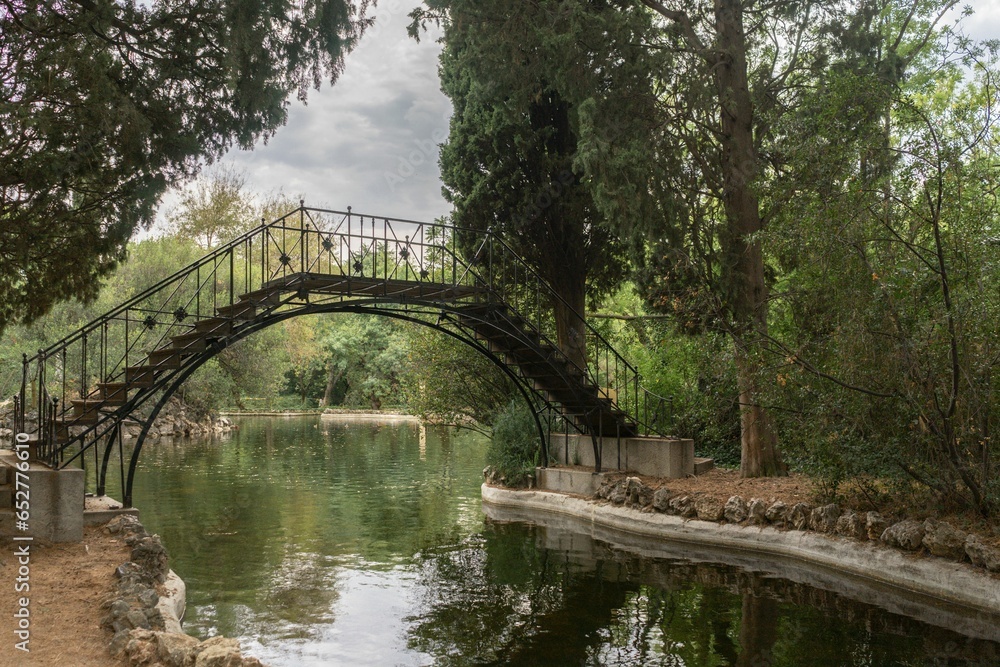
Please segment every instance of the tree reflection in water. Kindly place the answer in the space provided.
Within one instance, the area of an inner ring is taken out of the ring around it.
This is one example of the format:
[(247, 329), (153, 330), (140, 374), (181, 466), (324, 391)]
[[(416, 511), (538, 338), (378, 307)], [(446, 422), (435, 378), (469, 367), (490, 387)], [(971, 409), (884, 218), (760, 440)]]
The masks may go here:
[[(433, 656), (436, 665), (683, 665), (687, 667), (755, 667), (800, 666), (861, 667), (889, 665), (948, 665), (978, 667), (1000, 664), (1000, 651), (995, 643), (964, 637), (820, 590), (722, 565), (648, 559), (623, 553), (579, 535), (552, 534), (552, 529), (494, 522), (480, 535), (457, 548), (422, 555), (422, 612), (410, 619), (409, 648)], [(535, 545), (524, 539), (524, 530), (533, 533)]]

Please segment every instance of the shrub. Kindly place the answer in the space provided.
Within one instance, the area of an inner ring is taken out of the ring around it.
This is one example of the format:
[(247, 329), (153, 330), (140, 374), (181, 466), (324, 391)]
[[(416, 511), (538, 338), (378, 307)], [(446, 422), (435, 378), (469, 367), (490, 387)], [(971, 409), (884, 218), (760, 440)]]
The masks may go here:
[(534, 418), (529, 409), (519, 400), (512, 400), (496, 416), (493, 421), (492, 438), (487, 450), (487, 464), (492, 470), (494, 478), (507, 486), (516, 487), (527, 486), (533, 475), (534, 467), (538, 464), (539, 454), (539, 445), (538, 434)]

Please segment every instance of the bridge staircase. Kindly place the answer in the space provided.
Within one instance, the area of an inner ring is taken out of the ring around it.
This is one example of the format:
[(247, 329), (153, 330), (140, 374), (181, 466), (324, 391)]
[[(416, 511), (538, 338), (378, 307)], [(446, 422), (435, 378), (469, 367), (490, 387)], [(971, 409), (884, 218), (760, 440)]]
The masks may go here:
[[(111, 456), (117, 451), (126, 505), (130, 503), (133, 477), (145, 434), (168, 397), (205, 361), (235, 342), (271, 324), (297, 315), (330, 312), (354, 312), (386, 315), (435, 327), (479, 349), (507, 372), (533, 407), (541, 440), (554, 429), (593, 436), (598, 470), (597, 438), (663, 434), (667, 401), (643, 389), (638, 373), (601, 335), (580, 318), (587, 333), (588, 360), (584, 367), (573, 362), (558, 347), (550, 312), (558, 295), (494, 233), (441, 225), (303, 207), (254, 229), (138, 295), (24, 362), (21, 389), (15, 400), (15, 430), (29, 435), (33, 456), (57, 469), (94, 458), (98, 494), (103, 494)], [(127, 457), (122, 427), (135, 422), (143, 428)]]

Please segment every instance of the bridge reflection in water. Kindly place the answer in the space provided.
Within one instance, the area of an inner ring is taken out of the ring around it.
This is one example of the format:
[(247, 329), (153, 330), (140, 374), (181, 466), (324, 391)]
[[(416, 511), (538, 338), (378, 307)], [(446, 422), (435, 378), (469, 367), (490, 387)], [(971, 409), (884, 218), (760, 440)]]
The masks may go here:
[[(547, 439), (554, 432), (591, 435), (596, 470), (602, 469), (600, 437), (665, 436), (668, 402), (644, 389), (637, 370), (577, 312), (575, 330), (586, 332), (586, 360), (574, 360), (560, 349), (551, 307), (558, 302), (572, 310), (500, 237), (490, 231), (309, 208), (303, 206), (271, 223), (262, 224), (143, 292), (24, 362), (21, 389), (15, 400), (15, 427), (30, 435), (34, 454), (55, 468), (84, 465), (92, 454), (98, 495), (104, 495), (110, 463), (117, 457), (126, 506), (131, 505), (134, 476), (148, 429), (168, 398), (195, 370), (220, 351), (258, 330), (298, 315), (337, 312), (379, 314), (431, 327), (462, 341), (486, 356), (510, 377), (534, 412), (542, 464), (546, 465)], [(139, 422), (140, 436), (125, 449), (123, 424)]]

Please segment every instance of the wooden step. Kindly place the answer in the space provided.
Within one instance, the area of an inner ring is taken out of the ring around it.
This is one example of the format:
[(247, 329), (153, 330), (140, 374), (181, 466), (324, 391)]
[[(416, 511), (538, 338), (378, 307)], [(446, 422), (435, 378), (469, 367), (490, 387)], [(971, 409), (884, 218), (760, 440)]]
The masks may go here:
[(229, 335), (232, 331), (232, 320), (222, 317), (210, 317), (199, 321), (195, 326), (195, 331), (204, 333), (209, 335), (209, 337), (216, 336), (224, 336)]
[(512, 359), (507, 363), (516, 365), (521, 369), (524, 374), (532, 376), (535, 374), (566, 378), (571, 379), (576, 382), (582, 381), (582, 373), (575, 367), (570, 364), (566, 361), (555, 361), (544, 359), (526, 359), (522, 360)]
[(202, 352), (208, 347), (208, 338), (206, 332), (194, 332), (171, 337), (171, 348), (193, 353)]
[(185, 357), (195, 353), (195, 350), (183, 349), (179, 350), (171, 347), (157, 349), (148, 355), (148, 365), (160, 369), (175, 369), (180, 368)]
[(253, 302), (247, 301), (239, 301), (231, 305), (228, 305), (217, 308), (217, 314), (222, 317), (228, 318), (238, 321), (244, 321), (253, 319), (256, 314), (256, 308)]
[(126, 369), (126, 381), (130, 386), (141, 387), (151, 387), (155, 382), (157, 376), (161, 370), (147, 365), (131, 367)]
[(127, 402), (130, 385), (122, 382), (114, 383), (98, 383), (97, 388), (97, 395), (102, 401), (108, 405), (121, 405)]
[(92, 411), (77, 415), (69, 415), (55, 419), (54, 423), (59, 430), (57, 430), (57, 436), (58, 438), (62, 430), (65, 430), (65, 436), (68, 437), (68, 428), (75, 426), (88, 426), (97, 423), (102, 415), (99, 411)]
[(290, 291), (295, 289), (294, 285), (283, 285), (281, 286), (265, 287), (261, 289), (240, 295), (239, 302), (250, 303), (259, 306), (275, 306), (280, 304), (282, 299), (282, 293), (286, 291)]
[(79, 418), (93, 418), (95, 421), (100, 415), (101, 408), (109, 407), (103, 400), (97, 399), (72, 399), (71, 403), (73, 411), (73, 416)]

